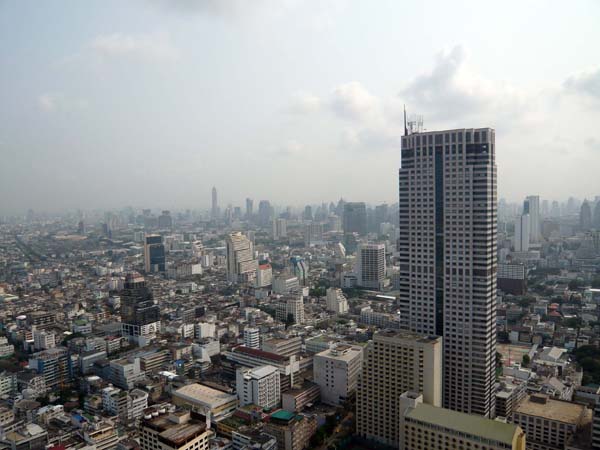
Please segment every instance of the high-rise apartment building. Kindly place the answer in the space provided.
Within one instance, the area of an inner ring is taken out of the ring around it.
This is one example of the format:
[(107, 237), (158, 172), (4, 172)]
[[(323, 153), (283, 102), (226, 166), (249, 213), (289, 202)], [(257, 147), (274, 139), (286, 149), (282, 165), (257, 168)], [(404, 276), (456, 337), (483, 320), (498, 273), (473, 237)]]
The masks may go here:
[(270, 202), (267, 200), (262, 200), (259, 202), (258, 213), (258, 221), (261, 226), (267, 226), (271, 221), (273, 215), (273, 211)]
[(357, 282), (358, 286), (371, 289), (381, 290), (384, 286), (386, 270), (385, 249), (385, 244), (362, 244), (358, 246), (357, 263)]
[(349, 202), (344, 204), (343, 215), (343, 227), (344, 233), (357, 233), (360, 235), (367, 235), (367, 221), (366, 206), (364, 202)]
[(362, 367), (362, 372), (359, 378), (356, 399), (356, 419), (357, 435), (390, 446), (398, 447), (399, 431), (399, 398), (405, 391), (412, 391), (422, 393), (425, 402), (434, 406), (440, 406), (442, 402), (442, 337), (429, 337), (406, 331), (397, 332), (391, 331), (381, 331), (375, 334), (365, 350)]
[(494, 413), (494, 398), (496, 331), (497, 171), (495, 161), (495, 130), (483, 128), (411, 133), (402, 137), (401, 166), (399, 173), (399, 299), (401, 324), (403, 328), (424, 334), (444, 336), (444, 406), (450, 409), (492, 417)]
[(524, 214), (517, 217), (515, 221), (514, 242), (513, 241), (514, 250), (518, 252), (525, 252), (529, 250), (529, 245), (531, 240), (530, 233), (531, 227), (530, 222), (530, 218), (529, 214)]
[(295, 291), (288, 294), (282, 298), (281, 302), (276, 305), (276, 318), (282, 322), (288, 321), (288, 319), (292, 319), (293, 323), (298, 324), (302, 324), (304, 321), (304, 306), (302, 292)]
[(160, 331), (160, 310), (154, 299), (152, 292), (146, 285), (145, 278), (136, 272), (127, 274), (124, 285), (124, 289), (121, 293), (121, 323), (122, 335), (126, 338), (140, 346), (144, 346), (154, 339)]
[(144, 269), (146, 273), (157, 272), (164, 272), (166, 267), (165, 247), (163, 241), (163, 237), (160, 235), (146, 235), (144, 239)]
[(250, 239), (240, 232), (235, 232), (227, 235), (226, 239), (227, 261), (227, 280), (233, 283), (240, 283), (253, 282), (256, 274), (256, 270), (258, 266), (258, 262), (254, 257), (254, 247)]
[(532, 196), (527, 197), (524, 203), (524, 214), (529, 214), (530, 222), (530, 243), (536, 243), (540, 242), (541, 236), (540, 208), (540, 201), (539, 196)]

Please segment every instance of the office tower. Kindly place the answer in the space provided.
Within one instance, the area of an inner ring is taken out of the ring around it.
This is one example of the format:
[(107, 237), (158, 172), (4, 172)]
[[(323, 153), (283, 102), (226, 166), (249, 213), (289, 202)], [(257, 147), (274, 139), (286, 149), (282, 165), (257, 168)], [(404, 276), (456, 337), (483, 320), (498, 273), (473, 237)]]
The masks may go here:
[(517, 217), (515, 221), (514, 242), (513, 241), (514, 250), (518, 252), (525, 252), (529, 250), (530, 238), (530, 218), (529, 214), (524, 214)]
[(586, 199), (581, 206), (580, 211), (580, 226), (582, 230), (589, 230), (592, 225), (592, 212), (590, 204)]
[(168, 412), (164, 405), (154, 406), (154, 411), (149, 411), (143, 418), (140, 425), (140, 450), (209, 450), (209, 438), (214, 434), (207, 425), (207, 420), (201, 415), (186, 409), (176, 410), (170, 407)]
[(321, 388), (321, 401), (326, 404), (333, 405), (341, 405), (354, 393), (362, 367), (363, 351), (361, 347), (353, 346), (345, 344), (336, 344), (336, 345), (313, 356), (313, 366), (314, 382)]
[(258, 221), (261, 226), (267, 226), (271, 221), (272, 215), (272, 208), (268, 200), (262, 200), (259, 202), (258, 217)]
[(552, 203), (552, 207), (550, 213), (551, 217), (557, 218), (561, 216), (560, 206), (558, 201), (553, 201)]
[(252, 218), (253, 212), (253, 200), (249, 198), (246, 198), (246, 219), (249, 220)]
[(399, 298), (401, 327), (427, 335), (444, 336), (444, 406), (450, 409), (492, 417), (494, 413), (495, 354), (496, 350), (496, 278), (497, 208), (495, 150), (495, 130), (487, 128), (479, 129), (460, 129), (436, 132), (416, 132), (402, 137), (401, 166), (399, 173)]
[(147, 286), (144, 277), (138, 273), (135, 272), (127, 274), (125, 279), (124, 288), (120, 295), (121, 301), (121, 322), (122, 336), (126, 338), (131, 342), (135, 343), (140, 346), (144, 346), (154, 339), (160, 331), (160, 310), (154, 299), (152, 292)]
[(361, 376), (359, 378), (356, 397), (356, 424), (357, 434), (363, 438), (373, 440), (382, 444), (398, 448), (399, 430), (399, 401), (401, 394), (407, 391), (415, 391), (422, 394), (425, 402), (434, 406), (440, 406), (442, 402), (442, 337), (428, 337), (410, 332), (379, 331), (375, 334), (365, 350)]
[(381, 290), (384, 286), (386, 269), (385, 248), (385, 244), (361, 244), (358, 249), (357, 262), (357, 282), (358, 286), (372, 289)]
[(600, 201), (597, 201), (593, 211), (593, 218), (592, 223), (594, 228), (598, 230), (600, 230)]
[(245, 327), (243, 334), (244, 342), (244, 346), (251, 348), (260, 349), (260, 331), (258, 328), (250, 327)]
[(157, 272), (165, 272), (165, 248), (163, 242), (163, 237), (160, 235), (146, 235), (144, 239), (144, 253), (145, 271), (146, 273)]
[(540, 209), (540, 205), (539, 196), (528, 196), (524, 203), (524, 214), (529, 214), (530, 226), (530, 243), (539, 243), (541, 236)]
[(274, 240), (278, 240), (282, 239), (287, 238), (287, 221), (281, 218), (273, 219), (272, 226), (272, 235)]
[(313, 217), (312, 208), (310, 205), (306, 205), (303, 214), (303, 220), (313, 220)]
[(367, 223), (366, 206), (364, 202), (349, 202), (344, 204), (343, 208), (343, 225), (344, 233), (357, 233), (362, 236), (367, 234)]
[(290, 261), (292, 272), (298, 279), (300, 286), (306, 286), (307, 284), (309, 272), (309, 266), (307, 261), (303, 257), (297, 256), (290, 257)]
[(170, 211), (167, 210), (163, 210), (161, 215), (158, 218), (158, 227), (161, 229), (171, 229), (172, 227), (172, 218), (170, 214)]
[(216, 187), (213, 186), (211, 194), (211, 217), (214, 219), (218, 218), (219, 214), (218, 200), (218, 196)]
[(341, 289), (335, 288), (328, 288), (326, 292), (326, 301), (327, 309), (332, 312), (336, 314), (345, 314), (349, 311), (348, 302)]
[(254, 247), (249, 238), (245, 236), (240, 232), (235, 232), (227, 235), (226, 239), (227, 261), (227, 280), (233, 283), (244, 283), (253, 282), (255, 277), (258, 265), (257, 261), (254, 257)]
[(541, 204), (540, 213), (540, 217), (546, 218), (549, 216), (550, 212), (550, 205), (548, 200), (543, 200)]
[(414, 392), (404, 392), (400, 398), (399, 449), (452, 449), (456, 448), (465, 449), (505, 450), (525, 450), (526, 435), (519, 426), (433, 406), (423, 403), (423, 396)]
[(374, 217), (374, 221), (372, 231), (379, 232), (380, 226), (383, 223), (388, 222), (389, 208), (387, 204), (384, 204), (375, 206)]
[(85, 224), (83, 220), (80, 220), (78, 223), (78, 234), (83, 235), (87, 234), (86, 233), (86, 229)]
[(240, 406), (245, 406), (251, 404), (257, 405), (264, 409), (272, 409), (278, 406), (281, 400), (280, 381), (279, 371), (277, 367), (266, 365), (254, 368), (239, 368), (236, 372), (236, 389)]

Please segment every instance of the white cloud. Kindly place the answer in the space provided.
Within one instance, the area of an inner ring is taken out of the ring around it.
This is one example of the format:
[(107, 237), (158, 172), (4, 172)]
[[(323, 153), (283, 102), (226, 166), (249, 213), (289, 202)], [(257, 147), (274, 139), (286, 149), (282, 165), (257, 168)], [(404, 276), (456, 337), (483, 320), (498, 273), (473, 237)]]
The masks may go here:
[(447, 118), (454, 120), (458, 118), (487, 117), (497, 118), (506, 114), (511, 115), (524, 112), (528, 103), (524, 99), (522, 94), (516, 89), (508, 84), (496, 82), (481, 77), (469, 64), (469, 56), (467, 51), (462, 45), (458, 45), (437, 54), (435, 63), (431, 72), (417, 76), (401, 90), (400, 95), (409, 105), (409, 109), (418, 111), (434, 119)]
[(275, 156), (288, 157), (293, 157), (301, 155), (304, 152), (305, 148), (301, 143), (295, 140), (291, 139), (286, 142), (275, 151), (274, 154)]
[(586, 139), (584, 143), (587, 148), (593, 151), (598, 152), (600, 153), (600, 140), (592, 137)]
[(333, 112), (342, 118), (353, 120), (363, 120), (374, 113), (378, 107), (378, 99), (373, 95), (360, 83), (356, 81), (352, 81), (338, 86), (333, 90), (330, 104)]
[(306, 114), (313, 113), (321, 109), (322, 105), (322, 100), (317, 96), (310, 93), (300, 92), (293, 95), (290, 104), (288, 111), (294, 114)]
[(105, 57), (137, 57), (148, 61), (165, 62), (172, 62), (180, 58), (180, 53), (178, 49), (174, 47), (168, 34), (164, 33), (148, 34), (139, 34), (135, 35), (120, 33), (115, 33), (111, 34), (98, 36), (92, 41), (91, 46), (97, 53)]
[(52, 113), (62, 111), (78, 110), (87, 107), (87, 103), (85, 100), (73, 98), (60, 92), (49, 92), (40, 94), (37, 101), (39, 109), (47, 113)]
[(568, 93), (572, 93), (580, 95), (590, 99), (600, 105), (600, 67), (593, 69), (579, 72), (568, 77), (564, 84), (565, 89)]

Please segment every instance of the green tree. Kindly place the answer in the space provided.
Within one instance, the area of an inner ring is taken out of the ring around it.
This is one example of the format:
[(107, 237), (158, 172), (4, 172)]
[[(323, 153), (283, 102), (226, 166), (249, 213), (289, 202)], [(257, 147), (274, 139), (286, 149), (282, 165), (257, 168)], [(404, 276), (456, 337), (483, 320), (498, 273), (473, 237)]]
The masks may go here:
[(522, 366), (524, 367), (528, 367), (531, 361), (529, 355), (525, 354), (524, 354), (522, 358)]

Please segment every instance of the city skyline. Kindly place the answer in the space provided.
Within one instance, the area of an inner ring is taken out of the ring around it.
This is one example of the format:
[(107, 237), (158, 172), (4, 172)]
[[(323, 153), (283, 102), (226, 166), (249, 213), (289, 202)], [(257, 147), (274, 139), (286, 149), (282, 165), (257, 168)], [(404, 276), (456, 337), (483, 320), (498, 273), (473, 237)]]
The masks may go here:
[[(409, 113), (423, 114), (426, 129), (452, 129), (467, 122), (479, 127), (493, 127), (498, 133), (499, 196), (515, 202), (532, 193), (544, 198), (566, 197), (557, 187), (568, 186), (571, 196), (594, 198), (600, 187), (594, 168), (600, 163), (599, 138), (595, 125), (600, 114), (598, 87), (600, 80), (595, 42), (600, 40), (596, 24), (600, 6), (590, 1), (575, 2), (566, 12), (542, 2), (510, 3), (494, 8), (473, 3), (412, 5), (383, 2), (373, 9), (355, 2), (324, 1), (316, 5), (289, 0), (270, 7), (265, 0), (248, 7), (243, 1), (202, 2), (143, 0), (64, 6), (3, 2), (0, 6), (0, 53), (4, 67), (0, 92), (5, 102), (0, 122), (0, 214), (8, 214), (26, 209), (109, 208), (126, 196), (124, 203), (169, 205), (171, 209), (196, 207), (212, 185), (220, 185), (220, 201), (243, 205), (245, 196), (280, 203), (313, 203), (341, 197), (371, 203), (394, 202), (405, 103)], [(380, 25), (370, 33), (353, 33), (369, 22)], [(435, 8), (430, 27), (423, 29), (428, 10)], [(492, 25), (478, 19), (492, 14), (498, 19)], [(25, 25), (17, 19), (24, 16), (31, 18)], [(224, 175), (236, 182), (222, 183)], [(365, 177), (366, 168), (377, 177)], [(518, 21), (510, 11), (519, 9)], [(212, 43), (222, 46), (217, 53)]]

